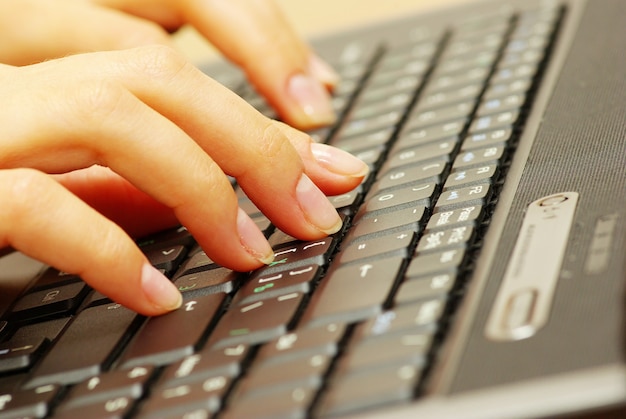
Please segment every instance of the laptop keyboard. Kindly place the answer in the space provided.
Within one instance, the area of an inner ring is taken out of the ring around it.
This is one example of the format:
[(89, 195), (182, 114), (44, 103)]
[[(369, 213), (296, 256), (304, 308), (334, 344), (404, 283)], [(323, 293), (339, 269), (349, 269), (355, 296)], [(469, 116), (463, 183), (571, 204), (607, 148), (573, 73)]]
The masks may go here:
[[(339, 123), (310, 133), (316, 141), (329, 143), (357, 155), (369, 165), (372, 173), (355, 191), (329, 198), (344, 219), (344, 230), (324, 239), (303, 243), (277, 230), (239, 189), (240, 204), (265, 233), (276, 252), (273, 264), (244, 275), (218, 266), (195, 244), (192, 236), (182, 227), (138, 241), (151, 262), (167, 274), (184, 294), (183, 308), (165, 316), (144, 318), (93, 291), (77, 277), (49, 269), (8, 309), (0, 322), (0, 418), (108, 418), (119, 417), (160, 418), (328, 417), (419, 399), (472, 270), (525, 119), (563, 13), (559, 7), (534, 10), (499, 12), (433, 31), (414, 29), (399, 42), (381, 44), (348, 42), (335, 57), (325, 57), (342, 76), (332, 98), (339, 117)], [(216, 76), (270, 117), (275, 116), (260, 97), (238, 77)]]

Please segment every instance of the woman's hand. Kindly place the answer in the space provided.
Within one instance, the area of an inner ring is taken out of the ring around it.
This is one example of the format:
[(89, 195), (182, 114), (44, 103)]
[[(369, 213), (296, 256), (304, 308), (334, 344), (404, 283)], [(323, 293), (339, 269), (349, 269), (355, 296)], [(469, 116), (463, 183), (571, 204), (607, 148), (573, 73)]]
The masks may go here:
[(244, 101), (196, 69), (169, 47), (153, 46), (127, 50), (82, 54), (22, 67), (0, 66), (0, 88), (4, 104), (0, 116), (0, 247), (11, 246), (61, 270), (79, 275), (96, 289), (128, 307), (146, 315), (159, 314), (179, 306), (181, 296), (172, 284), (152, 267), (124, 230), (139, 233), (180, 222), (186, 226), (214, 261), (230, 268), (246, 272), (272, 260), (272, 251), (260, 230), (240, 208), (226, 175), (233, 176), (256, 205), (282, 230), (307, 241), (338, 231), (341, 221), (324, 194), (338, 194), (356, 187), (366, 174), (367, 166), (345, 152), (312, 142), (307, 135), (262, 116)]
[(3, 30), (0, 45), (0, 62), (16, 65), (29, 64), (74, 53), (119, 49), (152, 44), (171, 45), (169, 33), (184, 24), (191, 24), (230, 59), (244, 70), (257, 89), (279, 113), (285, 122), (300, 129), (307, 129), (330, 123), (335, 119), (326, 88), (337, 82), (337, 76), (293, 31), (274, 3), (269, 0), (3, 0), (0, 4), (0, 26)]

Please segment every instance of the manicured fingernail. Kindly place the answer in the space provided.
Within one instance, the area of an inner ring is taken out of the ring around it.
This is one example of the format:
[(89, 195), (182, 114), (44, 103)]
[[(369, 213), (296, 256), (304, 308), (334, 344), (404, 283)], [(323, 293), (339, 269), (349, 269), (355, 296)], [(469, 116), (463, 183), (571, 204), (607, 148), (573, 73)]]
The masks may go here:
[(274, 252), (263, 234), (251, 218), (247, 215), (245, 211), (239, 208), (237, 219), (237, 226), (240, 239), (242, 244), (246, 251), (256, 259), (265, 264), (268, 264), (272, 262), (274, 258)]
[(317, 78), (319, 81), (328, 86), (334, 86), (338, 83), (340, 79), (339, 75), (335, 72), (331, 66), (318, 56), (315, 54), (311, 54), (309, 61), (309, 70), (313, 76)]
[(160, 309), (169, 311), (174, 310), (180, 307), (182, 303), (182, 297), (179, 291), (167, 278), (151, 265), (147, 263), (142, 267), (141, 280), (141, 286), (145, 294), (154, 306)]
[(327, 234), (332, 234), (336, 232), (341, 228), (342, 222), (336, 210), (327, 198), (307, 176), (303, 174), (298, 183), (296, 190), (296, 195), (301, 208), (305, 214), (308, 221), (321, 231)]
[(301, 109), (310, 123), (317, 125), (325, 125), (333, 123), (336, 118), (331, 102), (329, 93), (320, 82), (311, 76), (303, 74), (296, 74), (289, 79), (288, 86), (288, 93), (292, 99), (298, 103)]
[(344, 150), (324, 144), (318, 143), (311, 143), (311, 150), (317, 162), (322, 166), (331, 172), (341, 175), (353, 177), (365, 177), (369, 171), (369, 166), (359, 159)]

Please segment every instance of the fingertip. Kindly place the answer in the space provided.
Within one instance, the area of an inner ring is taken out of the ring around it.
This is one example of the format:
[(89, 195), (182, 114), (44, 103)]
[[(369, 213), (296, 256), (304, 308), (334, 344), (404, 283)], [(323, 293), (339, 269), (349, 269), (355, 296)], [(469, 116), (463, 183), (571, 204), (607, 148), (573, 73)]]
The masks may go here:
[(182, 296), (178, 289), (162, 274), (150, 264), (146, 262), (142, 267), (140, 282), (141, 287), (146, 297), (153, 307), (155, 314), (162, 314), (166, 312), (178, 309), (182, 304)]
[(293, 107), (287, 107), (286, 112), (290, 123), (298, 127), (316, 127), (330, 125), (335, 122), (337, 117), (332, 105), (330, 94), (318, 79), (309, 74), (303, 73), (296, 73), (289, 78), (287, 82), (287, 97), (297, 106)]

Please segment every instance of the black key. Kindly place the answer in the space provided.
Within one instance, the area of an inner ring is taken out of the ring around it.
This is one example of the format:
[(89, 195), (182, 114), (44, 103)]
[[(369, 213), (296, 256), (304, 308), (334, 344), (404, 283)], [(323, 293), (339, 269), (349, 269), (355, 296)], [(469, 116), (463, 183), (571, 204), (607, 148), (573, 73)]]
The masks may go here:
[(345, 376), (334, 381), (323, 397), (320, 405), (316, 410), (316, 414), (322, 417), (343, 415), (393, 403), (408, 401), (413, 398), (414, 388), (421, 375), (421, 367), (408, 364), (406, 365), (389, 367), (359, 374)]
[(54, 419), (60, 419), (91, 418), (95, 419), (100, 418), (105, 419), (121, 419), (127, 417), (134, 407), (135, 399), (127, 396), (121, 396), (99, 401), (90, 404), (74, 406), (68, 406), (63, 404), (55, 410)]
[(51, 404), (61, 389), (61, 386), (51, 384), (49, 385), (37, 386), (31, 389), (18, 391), (10, 393), (0, 394), (0, 418), (43, 418), (49, 413)]
[(36, 368), (31, 380), (27, 384), (27, 388), (32, 388), (47, 384), (56, 383), (66, 384), (75, 383), (99, 374), (111, 363), (111, 356), (121, 341), (139, 325), (137, 315), (133, 312), (118, 304), (109, 304), (88, 308), (79, 313), (63, 334)]
[(337, 260), (342, 264), (358, 261), (362, 262), (363, 260), (373, 258), (380, 258), (394, 256), (399, 256), (405, 258), (409, 257), (411, 253), (411, 248), (414, 242), (415, 236), (415, 232), (411, 230), (400, 230), (400, 231), (378, 237), (363, 237), (350, 244), (337, 255)]
[(470, 224), (474, 225), (481, 221), (483, 213), (483, 207), (479, 205), (475, 206), (470, 206), (437, 212), (432, 215), (426, 227), (427, 232), (428, 231), (441, 228), (447, 228), (452, 226)]
[(490, 131), (482, 132), (468, 135), (463, 141), (461, 149), (464, 151), (479, 148), (506, 143), (512, 138), (512, 128), (503, 128)]
[(435, 183), (426, 183), (399, 189), (388, 192), (383, 191), (367, 200), (363, 206), (363, 211), (368, 213), (377, 212), (382, 212), (396, 206), (398, 210), (411, 206), (414, 207), (418, 205), (422, 205), (429, 206), (437, 186)]
[(327, 370), (332, 360), (331, 356), (316, 354), (309, 357), (284, 360), (282, 362), (257, 366), (253, 366), (246, 376), (241, 381), (237, 389), (237, 395), (245, 398), (254, 395), (271, 393), (301, 386), (310, 388), (321, 387), (323, 381), (323, 377)]
[(336, 245), (335, 240), (331, 237), (327, 237), (316, 241), (299, 243), (276, 250), (274, 255), (275, 259), (269, 266), (256, 271), (263, 275), (272, 272), (288, 269), (293, 269), (297, 267), (313, 264), (322, 266), (326, 264), (331, 253)]
[(426, 92), (432, 92), (436, 90), (452, 90), (469, 84), (482, 82), (486, 80), (489, 74), (489, 69), (484, 67), (471, 68), (467, 72), (451, 73), (436, 75), (435, 77), (431, 78), (426, 88)]
[(433, 332), (437, 329), (436, 325), (440, 320), (444, 312), (446, 303), (444, 299), (432, 299), (408, 305), (396, 307), (392, 310), (381, 313), (356, 327), (353, 336), (354, 340), (376, 339), (394, 335), (418, 332)]
[(497, 129), (510, 127), (516, 123), (520, 114), (518, 110), (514, 109), (514, 110), (505, 111), (484, 116), (478, 116), (472, 123), (469, 128), (469, 132), (473, 133)]
[(24, 321), (55, 314), (69, 313), (75, 310), (82, 301), (90, 289), (82, 282), (75, 282), (66, 284), (68, 283), (56, 287), (43, 289), (29, 293), (20, 298), (12, 309), (10, 317), (19, 321)]
[(462, 206), (466, 207), (474, 205), (485, 205), (491, 194), (493, 188), (488, 184), (478, 184), (471, 186), (463, 187), (456, 189), (451, 189), (443, 192), (440, 196), (435, 206), (435, 211), (439, 211), (450, 208)]
[(34, 364), (39, 358), (42, 353), (47, 346), (48, 340), (42, 337), (31, 339), (12, 339), (7, 342), (0, 344), (0, 373), (4, 373), (28, 368)]
[(43, 273), (36, 281), (32, 288), (28, 291), (31, 292), (37, 290), (55, 287), (58, 287), (67, 283), (80, 282), (82, 281), (80, 277), (76, 275), (71, 274), (52, 268), (47, 268)]
[(239, 344), (255, 344), (269, 341), (285, 334), (290, 327), (293, 319), (303, 299), (303, 294), (295, 292), (273, 298), (255, 302), (247, 305), (232, 307), (220, 320), (216, 328), (212, 333), (207, 347), (222, 348)]
[(396, 144), (397, 147), (410, 147), (428, 143), (434, 141), (445, 139), (456, 139), (464, 129), (466, 122), (466, 118), (458, 120), (426, 127), (422, 127), (418, 125), (412, 127), (410, 122), (406, 124), (404, 129)]
[(441, 181), (441, 177), (447, 165), (447, 156), (437, 160), (408, 166), (404, 166), (397, 168), (393, 168), (379, 176), (378, 181), (372, 186), (370, 194), (375, 194), (385, 189), (401, 187), (401, 186), (416, 183), (423, 183), (431, 181), (438, 183)]
[(348, 236), (344, 239), (344, 243), (349, 243), (353, 240), (360, 237), (374, 235), (392, 230), (396, 231), (403, 230), (410, 230), (418, 234), (420, 228), (420, 224), (424, 217), (426, 208), (423, 206), (410, 207), (396, 211), (383, 213), (369, 217), (365, 216), (358, 219), (350, 231)]
[(106, 407), (106, 401), (127, 397), (134, 400), (139, 399), (144, 393), (144, 388), (154, 372), (154, 368), (149, 366), (147, 367), (137, 367), (127, 370), (123, 370), (108, 372), (91, 378), (73, 387), (63, 404), (64, 408), (72, 408), (104, 402)]
[(202, 294), (210, 294), (230, 293), (234, 288), (242, 276), (238, 273), (225, 268), (218, 267), (214, 269), (200, 270), (178, 277), (173, 284), (183, 293), (188, 293), (189, 295)]
[(494, 98), (503, 97), (518, 93), (525, 93), (529, 90), (532, 85), (532, 79), (520, 79), (508, 82), (490, 85), (485, 92), (483, 96), (483, 100), (490, 100)]
[(263, 345), (259, 351), (255, 360), (255, 365), (272, 365), (290, 360), (297, 359), (309, 358), (316, 355), (325, 355), (331, 357), (337, 354), (339, 350), (339, 345), (345, 332), (345, 325), (341, 323), (330, 323), (320, 327), (303, 329), (297, 329), (290, 333), (286, 334)]
[(156, 247), (156, 245), (147, 250), (143, 250), (149, 261), (155, 268), (163, 270), (169, 275), (174, 269), (176, 269), (186, 254), (186, 249), (183, 245), (178, 245), (163, 247)]
[(453, 90), (433, 91), (423, 96), (419, 101), (414, 111), (423, 111), (431, 109), (435, 109), (451, 105), (469, 100), (475, 101), (482, 90), (484, 84), (480, 83), (475, 83)]
[(189, 257), (182, 265), (177, 273), (174, 278), (191, 273), (202, 270), (208, 270), (217, 267), (214, 261), (209, 257), (206, 254), (202, 249), (198, 247), (190, 252)]
[(277, 297), (277, 296), (294, 292), (299, 292), (305, 294), (309, 292), (310, 288), (310, 283), (316, 280), (320, 272), (320, 267), (317, 265), (307, 265), (302, 267), (280, 271), (271, 274), (263, 275), (254, 274), (237, 293), (235, 299), (235, 303), (239, 305), (244, 305), (265, 299)]
[(299, 386), (286, 389), (281, 389), (271, 392), (253, 392), (247, 393), (233, 399), (229, 407), (219, 416), (225, 419), (254, 418), (257, 419), (271, 419), (275, 418), (294, 419), (306, 418), (309, 407), (318, 392), (319, 386)]
[(303, 323), (308, 327), (313, 327), (325, 325), (332, 323), (346, 323), (366, 319), (374, 316), (381, 312), (389, 297), (390, 293), (394, 288), (403, 264), (401, 256), (342, 267), (328, 273), (313, 296), (303, 319)]
[(448, 161), (450, 155), (455, 148), (457, 143), (455, 138), (430, 143), (425, 145), (406, 148), (394, 147), (394, 150), (381, 171), (385, 173), (390, 170), (408, 165), (414, 165), (433, 160), (442, 161), (440, 160)]
[(352, 344), (338, 363), (337, 374), (349, 374), (358, 373), (383, 366), (409, 364), (414, 366), (423, 367), (426, 363), (426, 357), (431, 345), (433, 337), (432, 333), (424, 331), (418, 332), (413, 332), (409, 331), (402, 334), (395, 334), (375, 339), (369, 339)]
[(458, 170), (450, 173), (445, 184), (444, 185), (443, 190), (453, 189), (462, 186), (467, 186), (487, 182), (491, 183), (498, 172), (498, 166), (494, 164), (463, 170)]
[(474, 101), (466, 101), (455, 104), (428, 110), (423, 110), (419, 109), (410, 116), (411, 124), (426, 126), (444, 123), (452, 120), (456, 120), (468, 117), (474, 107)]
[(430, 232), (426, 232), (421, 238), (418, 244), (416, 251), (421, 254), (427, 252), (440, 251), (448, 248), (457, 247), (466, 247), (473, 236), (474, 230), (472, 226), (464, 225), (445, 230), (441, 230)]
[(335, 139), (331, 142), (332, 145), (345, 151), (352, 153), (369, 148), (384, 145), (390, 138), (393, 133), (393, 128), (382, 128), (382, 129), (350, 137), (341, 136)]
[(395, 304), (400, 305), (433, 298), (444, 298), (451, 290), (455, 282), (455, 277), (449, 273), (440, 273), (418, 278), (406, 280), (401, 284), (395, 297)]
[(145, 324), (129, 345), (121, 361), (122, 368), (130, 368), (143, 365), (165, 365), (181, 359), (193, 353), (196, 347), (221, 307), (225, 294), (211, 294), (194, 298), (185, 298), (181, 308), (161, 316), (149, 318)]
[(217, 412), (221, 406), (223, 397), (230, 387), (232, 381), (230, 377), (222, 376), (213, 376), (202, 381), (170, 387), (160, 388), (152, 392), (150, 398), (142, 407), (140, 413), (142, 418), (162, 418), (175, 415), (180, 417), (189, 412), (199, 410), (205, 410), (211, 413)]
[(453, 272), (457, 272), (465, 256), (465, 251), (462, 247), (457, 249), (451, 249), (436, 253), (431, 253), (420, 255), (412, 260), (406, 272), (406, 277), (418, 277), (425, 276), (437, 273)]
[(526, 96), (523, 92), (510, 95), (491, 99), (482, 102), (475, 114), (480, 117), (492, 114), (519, 109), (524, 104)]
[(138, 246), (145, 250), (149, 249), (154, 246), (157, 246), (161, 248), (165, 248), (171, 246), (181, 245), (187, 247), (191, 247), (195, 242), (194, 238), (184, 226), (178, 226), (180, 227), (173, 228), (138, 240)]
[(218, 349), (205, 350), (189, 356), (167, 367), (164, 371), (160, 378), (160, 383), (164, 386), (170, 387), (182, 384), (199, 381), (214, 376), (225, 376), (233, 378), (237, 377), (241, 371), (241, 365), (248, 356), (250, 352), (250, 347), (246, 345), (241, 344), (235, 346)]
[(353, 120), (348, 122), (342, 130), (340, 135), (345, 136), (360, 135), (372, 131), (378, 130), (397, 125), (403, 115), (403, 111), (392, 111), (384, 113), (372, 117)]

